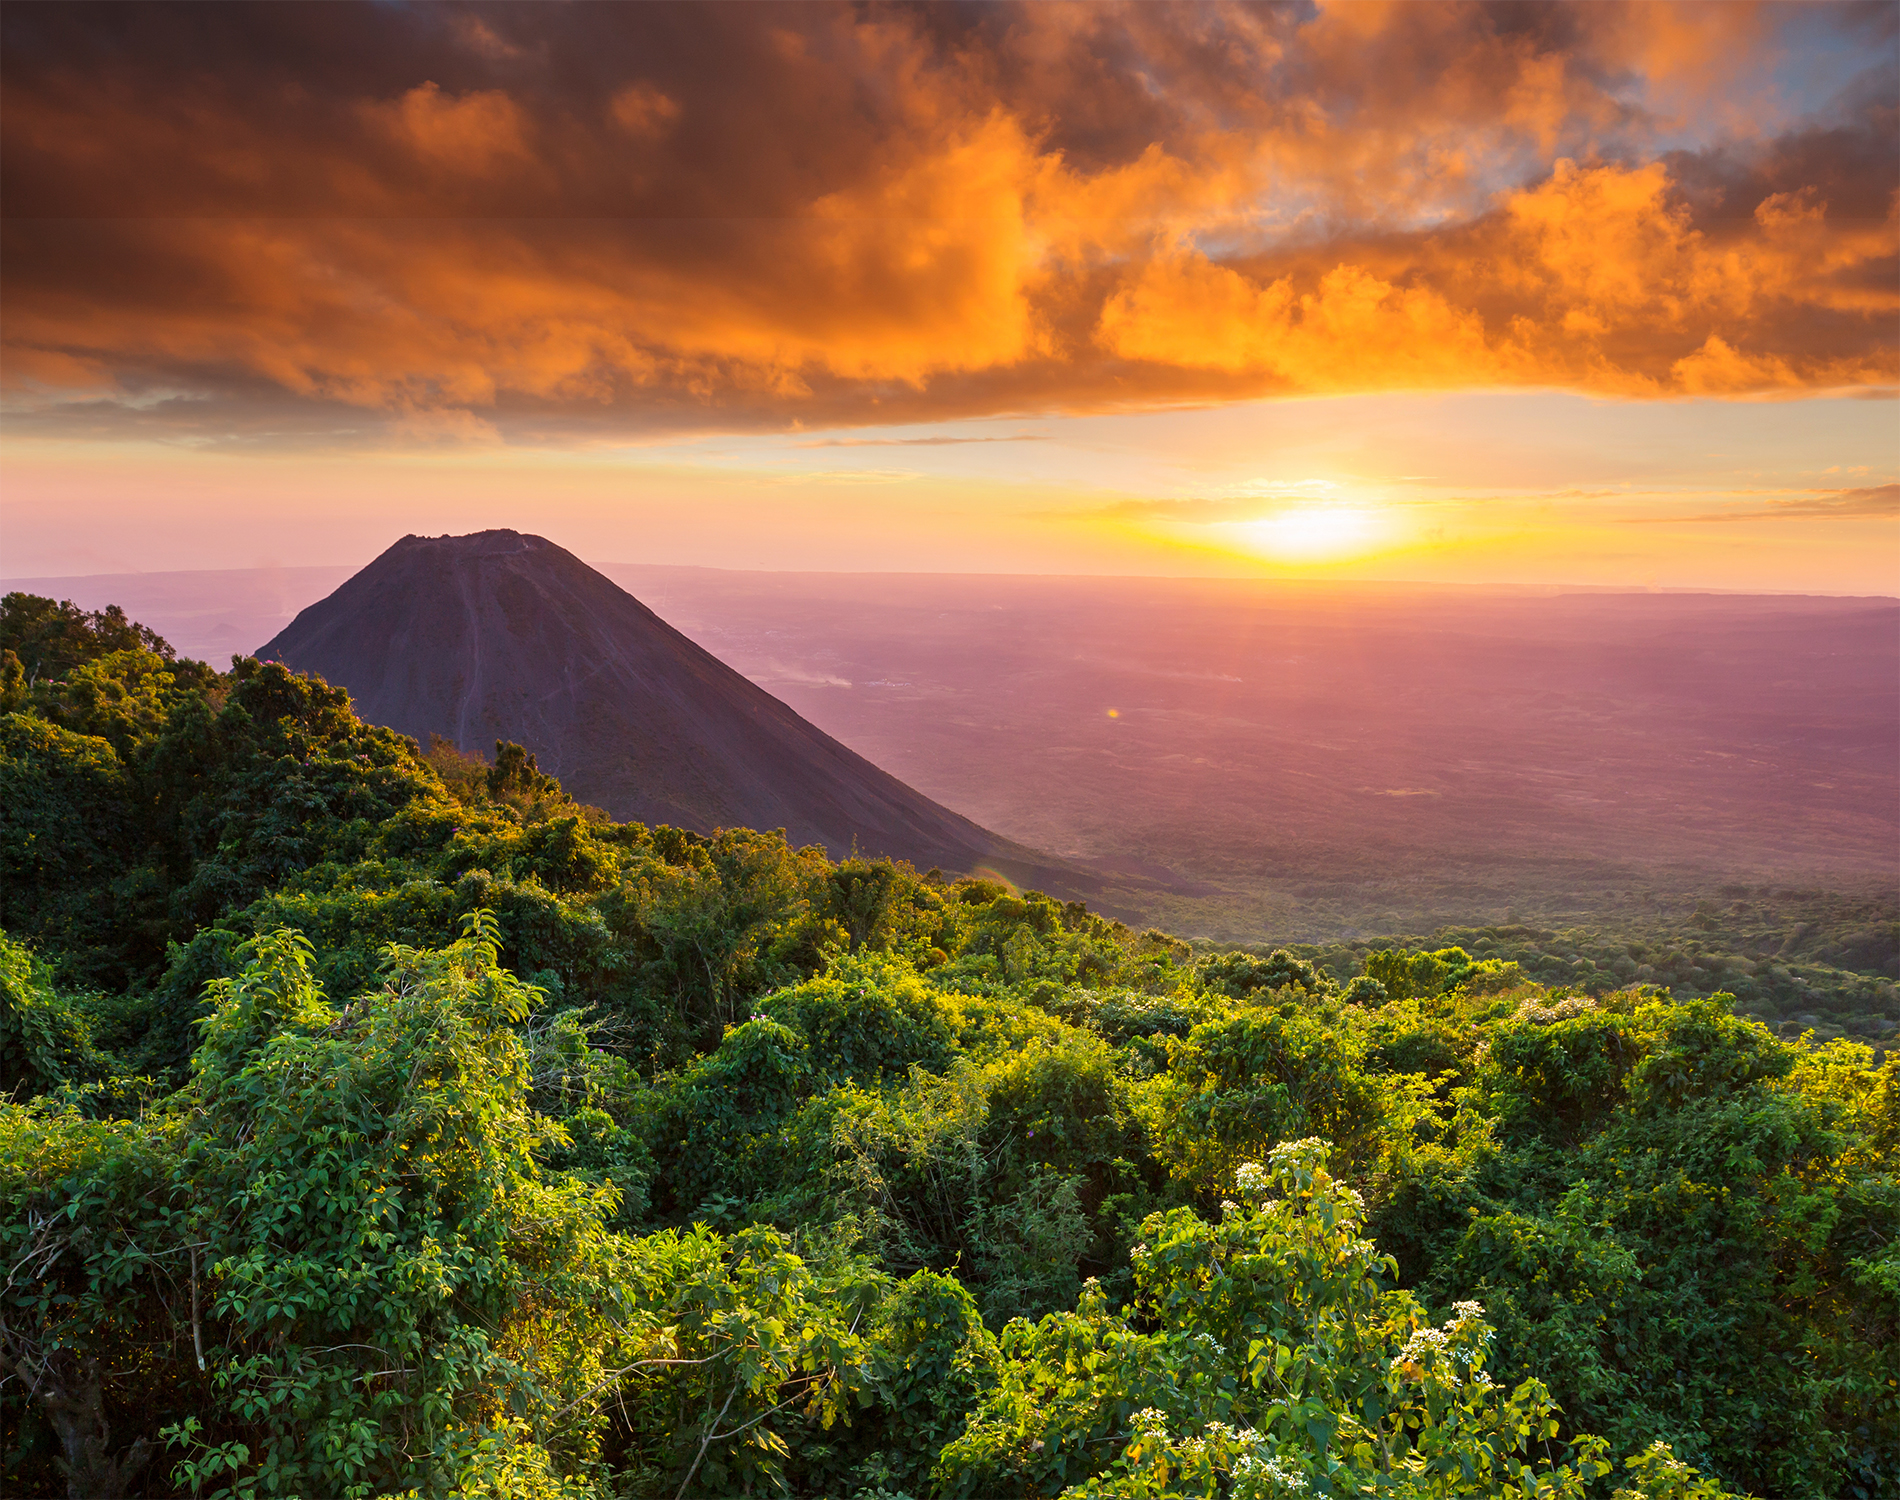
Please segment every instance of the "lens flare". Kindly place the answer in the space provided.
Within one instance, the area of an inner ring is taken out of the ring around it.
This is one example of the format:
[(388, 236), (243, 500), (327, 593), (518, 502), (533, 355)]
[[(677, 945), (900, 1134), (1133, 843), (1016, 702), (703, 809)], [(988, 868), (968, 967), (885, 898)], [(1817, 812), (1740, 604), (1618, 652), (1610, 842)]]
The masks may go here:
[(1013, 880), (994, 866), (986, 864), (977, 864), (971, 872), (972, 876), (985, 881), (1002, 885), (1012, 895), (1020, 895), (1020, 889)]

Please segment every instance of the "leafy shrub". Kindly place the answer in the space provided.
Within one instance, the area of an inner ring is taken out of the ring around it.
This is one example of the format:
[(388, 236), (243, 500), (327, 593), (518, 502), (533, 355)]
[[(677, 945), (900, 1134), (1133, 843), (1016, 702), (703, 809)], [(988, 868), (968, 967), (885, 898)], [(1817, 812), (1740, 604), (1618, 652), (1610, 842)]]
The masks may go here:
[(954, 1039), (946, 1008), (905, 962), (875, 955), (842, 955), (823, 974), (760, 1000), (758, 1013), (791, 1028), (805, 1041), (807, 1065), (819, 1079), (871, 1083), (902, 1078), (913, 1064), (941, 1072), (953, 1055)]

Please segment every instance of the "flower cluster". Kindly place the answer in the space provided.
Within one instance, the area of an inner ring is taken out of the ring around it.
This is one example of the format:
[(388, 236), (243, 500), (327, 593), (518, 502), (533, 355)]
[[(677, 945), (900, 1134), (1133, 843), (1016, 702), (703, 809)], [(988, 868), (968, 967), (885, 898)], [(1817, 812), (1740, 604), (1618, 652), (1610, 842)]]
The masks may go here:
[(1590, 997), (1578, 995), (1565, 998), (1552, 1005), (1540, 1005), (1534, 1000), (1526, 998), (1515, 1014), (1515, 1019), (1541, 1025), (1547, 1025), (1557, 1021), (1570, 1019), (1600, 1009)]
[(1438, 1355), (1449, 1349), (1450, 1339), (1444, 1330), (1428, 1326), (1414, 1330), (1401, 1351), (1391, 1362), (1391, 1368), (1416, 1379), (1413, 1373), (1434, 1362)]
[(1252, 1196), (1265, 1191), (1269, 1184), (1269, 1173), (1257, 1162), (1247, 1162), (1240, 1165), (1236, 1173), (1237, 1186), (1244, 1195)]
[(1318, 1138), (1310, 1137), (1297, 1140), (1283, 1141), (1275, 1145), (1269, 1153), (1269, 1159), (1274, 1169), (1284, 1169), (1298, 1162), (1301, 1158), (1311, 1155), (1323, 1163), (1328, 1144)]
[[(1454, 1303), (1454, 1317), (1438, 1328), (1422, 1327), (1413, 1331), (1402, 1350), (1390, 1361), (1390, 1369), (1409, 1380), (1421, 1379), (1440, 1354), (1449, 1353), (1456, 1345), (1469, 1345), (1475, 1332), (1479, 1345), (1493, 1338), (1493, 1331), (1482, 1323), (1483, 1305), (1474, 1299)], [(1481, 1373), (1473, 1378), (1480, 1387), (1488, 1388), (1491, 1381)]]
[(1239, 1484), (1238, 1493), (1262, 1497), (1298, 1496), (1309, 1492), (1306, 1478), (1286, 1460), (1247, 1453), (1236, 1462), (1233, 1473)]

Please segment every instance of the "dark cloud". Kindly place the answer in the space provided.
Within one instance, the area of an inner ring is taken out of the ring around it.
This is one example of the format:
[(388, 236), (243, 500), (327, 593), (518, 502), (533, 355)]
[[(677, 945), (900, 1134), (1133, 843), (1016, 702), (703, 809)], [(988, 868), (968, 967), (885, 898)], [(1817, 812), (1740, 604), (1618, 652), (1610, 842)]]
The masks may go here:
[(196, 440), (366, 429), (404, 440), (432, 431), (552, 441), (612, 433), (856, 424), (1213, 401), (1286, 392), (1527, 385), (1653, 396), (1891, 386), (1899, 376), (1892, 70), (1843, 71), (1837, 97), (1778, 137), (1661, 151), (1653, 143), (1762, 75), (1794, 26), (1876, 35), (1874, 11), (1689, 4), (1298, 6), (1291, 5), (288, 5), (11, 6), (0, 15), (5, 370), (21, 423), (176, 430)]

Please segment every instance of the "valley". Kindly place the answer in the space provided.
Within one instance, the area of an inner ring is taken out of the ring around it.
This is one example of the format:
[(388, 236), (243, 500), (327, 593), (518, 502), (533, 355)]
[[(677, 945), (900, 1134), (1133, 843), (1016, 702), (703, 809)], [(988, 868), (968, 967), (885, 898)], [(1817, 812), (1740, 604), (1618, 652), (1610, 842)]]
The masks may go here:
[[(1729, 885), (1805, 901), (1824, 891), (1891, 906), (1900, 874), (1900, 604), (1886, 599), (1437, 589), (1391, 585), (1025, 576), (765, 573), (607, 563), (600, 568), (675, 628), (877, 766), (983, 827), (1101, 874), (1098, 903), (1132, 919), (1211, 939), (1330, 941), (1472, 923), (1669, 925)], [(191, 654), (218, 658), (216, 641), (261, 643), (349, 571), (313, 568), (7, 582), (95, 607), (117, 601)]]

